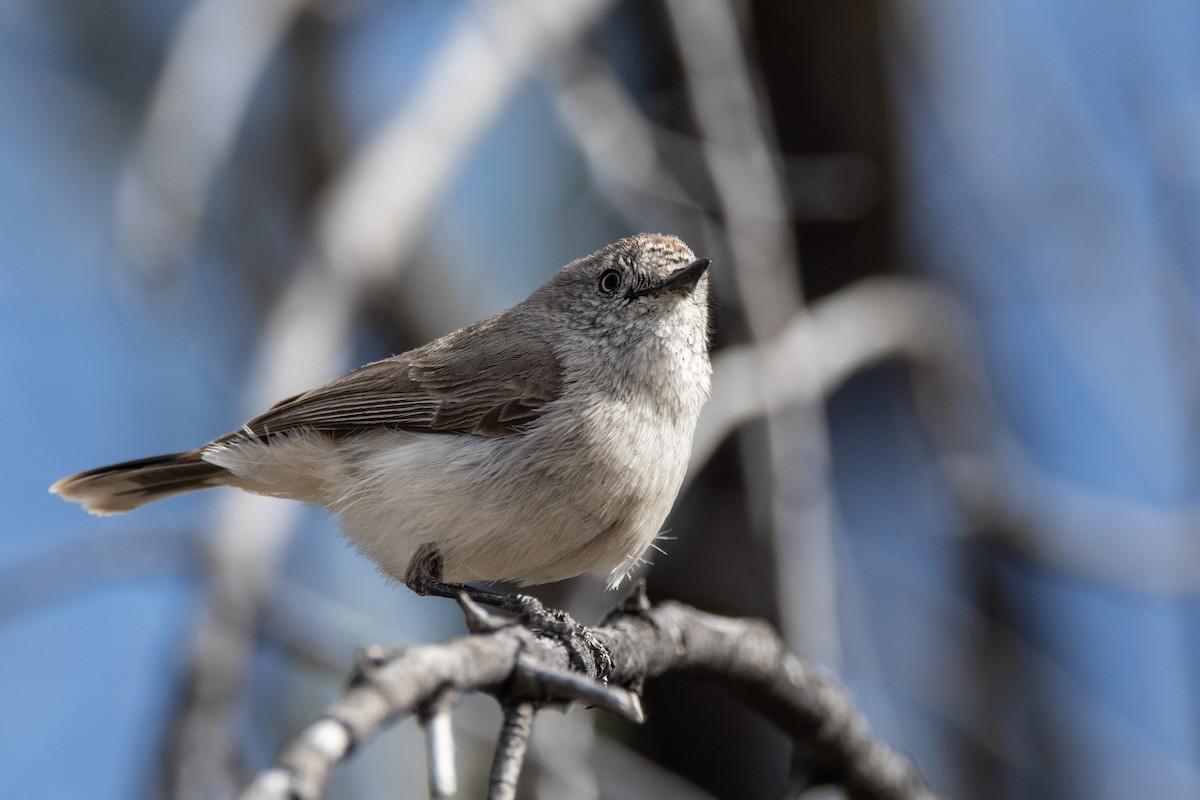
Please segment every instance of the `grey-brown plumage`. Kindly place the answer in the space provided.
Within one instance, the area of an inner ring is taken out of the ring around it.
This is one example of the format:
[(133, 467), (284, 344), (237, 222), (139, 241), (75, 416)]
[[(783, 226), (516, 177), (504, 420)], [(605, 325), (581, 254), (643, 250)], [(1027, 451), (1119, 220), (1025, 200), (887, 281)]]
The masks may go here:
[(340, 517), (345, 535), (388, 574), (411, 582), (416, 567), (450, 582), (505, 580), (537, 584), (591, 571), (607, 571), (614, 584), (636, 563), (662, 524), (681, 483), (699, 410), (707, 397), (710, 371), (707, 350), (707, 265), (675, 237), (645, 234), (620, 241), (565, 267), (520, 305), (413, 350), (372, 364), (279, 403), (238, 430), (196, 450), (105, 467), (60, 480), (51, 490), (97, 514), (121, 513), (155, 499), (211, 486), (227, 485), (325, 506)]
[(524, 330), (521, 319), (502, 315), (474, 324), (415, 350), (364, 366), (346, 376), (283, 401), (250, 422), (234, 437), (247, 433), (264, 439), (306, 429), (344, 435), (381, 426), (413, 431), (498, 436), (513, 435), (538, 417), (543, 406), (560, 395), (562, 372), (552, 346), (534, 331)]

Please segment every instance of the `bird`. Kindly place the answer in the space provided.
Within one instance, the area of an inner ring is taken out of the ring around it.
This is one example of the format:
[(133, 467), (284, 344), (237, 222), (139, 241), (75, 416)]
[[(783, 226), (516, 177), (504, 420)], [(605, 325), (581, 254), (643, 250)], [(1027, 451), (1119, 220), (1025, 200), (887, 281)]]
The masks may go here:
[(470, 585), (503, 582), (525, 587), (596, 572), (614, 589), (638, 565), (668, 516), (682, 485), (698, 418), (711, 387), (708, 259), (698, 258), (677, 236), (638, 233), (565, 265), (522, 303), (407, 352), (365, 365), (341, 377), (281, 401), (243, 426), (196, 449), (88, 470), (55, 482), (50, 491), (98, 516), (123, 513), (155, 500), (210, 487), (226, 486), (323, 507), (339, 519), (341, 534), (384, 573), (420, 593), (455, 597), (464, 588), (501, 607), (510, 596)]

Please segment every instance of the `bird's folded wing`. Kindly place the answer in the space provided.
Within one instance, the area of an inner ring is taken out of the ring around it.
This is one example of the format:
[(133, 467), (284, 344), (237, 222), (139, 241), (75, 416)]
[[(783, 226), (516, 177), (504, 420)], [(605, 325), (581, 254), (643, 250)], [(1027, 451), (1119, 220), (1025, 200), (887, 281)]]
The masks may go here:
[(562, 383), (561, 368), (549, 343), (508, 331), (487, 329), (495, 320), (487, 320), (420, 348), (365, 366), (341, 378), (282, 401), (228, 438), (249, 435), (262, 440), (300, 430), (315, 430), (341, 435), (387, 427), (420, 432), (464, 433), (485, 436), (505, 436), (519, 433), (539, 417), (545, 405), (559, 397)]

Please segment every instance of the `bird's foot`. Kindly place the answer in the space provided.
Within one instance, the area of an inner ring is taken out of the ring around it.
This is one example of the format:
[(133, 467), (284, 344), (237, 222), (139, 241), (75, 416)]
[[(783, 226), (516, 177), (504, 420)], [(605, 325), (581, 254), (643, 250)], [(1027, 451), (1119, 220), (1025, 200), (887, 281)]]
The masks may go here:
[(517, 617), (528, 627), (551, 636), (563, 643), (569, 655), (571, 666), (576, 670), (605, 681), (613, 668), (611, 657), (607, 649), (590, 628), (577, 622), (565, 611), (546, 607), (537, 599), (527, 595), (515, 595), (523, 607)]
[(475, 587), (430, 580), (409, 580), (408, 586), (418, 594), (455, 598), (465, 596), (477, 604), (499, 609), (515, 615), (520, 623), (531, 630), (560, 641), (567, 650), (572, 668), (603, 680), (612, 672), (612, 661), (609, 652), (589, 628), (575, 621), (567, 612), (545, 606), (540, 600), (529, 595), (504, 593)]

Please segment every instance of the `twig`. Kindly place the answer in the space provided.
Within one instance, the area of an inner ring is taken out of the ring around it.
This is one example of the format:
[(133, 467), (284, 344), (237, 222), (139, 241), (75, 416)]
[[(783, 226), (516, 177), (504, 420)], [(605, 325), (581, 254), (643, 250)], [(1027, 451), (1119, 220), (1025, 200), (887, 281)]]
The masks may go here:
[[(621, 611), (593, 632), (615, 657), (611, 682), (631, 686), (672, 671), (701, 678), (729, 688), (778, 724), (800, 750), (854, 800), (932, 800), (934, 796), (908, 761), (871, 735), (842, 689), (789, 653), (779, 636), (764, 622), (713, 616), (677, 602), (652, 608)], [(576, 684), (541, 680), (544, 674), (562, 674), (570, 660), (565, 645), (522, 627), (511, 625), (432, 645), (409, 648), (375, 660), (317, 722), (281, 751), (276, 767), (260, 776), (243, 795), (243, 800), (313, 800), (320, 796), (336, 761), (383, 726), (411, 714), (442, 691), (485, 692), (497, 697), (507, 708), (531, 707), (505, 722), (518, 733), (533, 705), (549, 702), (594, 702), (595, 692), (580, 693)], [(518, 747), (515, 738), (497, 751)], [(511, 770), (512, 757), (503, 759)]]
[(489, 781), (489, 800), (514, 800), (520, 774), (532, 732), (536, 708), (534, 702), (521, 701), (506, 705), (502, 727), (498, 741)]
[(440, 800), (451, 797), (457, 792), (457, 777), (455, 765), (455, 750), (450, 712), (453, 697), (457, 697), (457, 693), (447, 692), (442, 694), (422, 716), (422, 724), (425, 731), (429, 780), (429, 788), (431, 800)]

